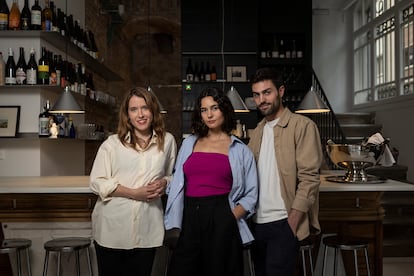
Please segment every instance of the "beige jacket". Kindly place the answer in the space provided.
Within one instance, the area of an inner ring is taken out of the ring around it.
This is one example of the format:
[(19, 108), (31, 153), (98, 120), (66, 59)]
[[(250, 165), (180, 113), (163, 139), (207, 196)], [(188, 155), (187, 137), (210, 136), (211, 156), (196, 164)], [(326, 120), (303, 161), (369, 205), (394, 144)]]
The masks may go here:
[[(286, 107), (274, 129), (274, 137), (275, 153), (280, 177), (281, 193), (288, 212), (292, 208), (306, 213), (306, 215), (299, 225), (296, 233), (299, 240), (302, 240), (311, 234), (316, 234), (320, 232), (320, 227), (318, 219), (319, 205), (319, 193), (320, 177), (319, 172), (323, 157), (320, 138), (318, 129), (315, 123), (310, 119), (304, 116), (293, 113)], [(258, 162), (263, 131), (266, 122), (264, 118), (258, 125), (251, 135), (249, 146)]]

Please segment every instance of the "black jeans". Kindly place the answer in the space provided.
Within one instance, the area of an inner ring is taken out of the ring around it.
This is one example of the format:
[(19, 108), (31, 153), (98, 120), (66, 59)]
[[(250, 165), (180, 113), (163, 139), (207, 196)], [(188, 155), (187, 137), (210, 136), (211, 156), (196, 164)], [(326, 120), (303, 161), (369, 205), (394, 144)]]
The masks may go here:
[(294, 275), (300, 246), (299, 242), (293, 233), (286, 219), (268, 223), (260, 224), (252, 223), (252, 230), (255, 240), (252, 245), (252, 257), (254, 262), (255, 274), (257, 276), (282, 275), (285, 276)]

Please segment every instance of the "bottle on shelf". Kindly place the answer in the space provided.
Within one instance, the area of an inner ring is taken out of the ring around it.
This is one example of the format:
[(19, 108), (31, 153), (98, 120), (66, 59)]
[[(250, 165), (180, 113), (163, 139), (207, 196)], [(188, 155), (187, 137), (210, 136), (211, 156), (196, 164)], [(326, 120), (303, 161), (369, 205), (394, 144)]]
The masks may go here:
[[(53, 55), (50, 51), (49, 54), (50, 52), (49, 58), (50, 62), (49, 67), (49, 84), (52, 85), (57, 85), (57, 77), (56, 66), (58, 61), (57, 59), (57, 55)], [(51, 57), (52, 56), (54, 57)]]
[(21, 85), (25, 85), (27, 82), (27, 74), (26, 76), (27, 69), (27, 65), (25, 59), (24, 49), (25, 48), (21, 47), (19, 49), (19, 58), (16, 67), (16, 84)]
[(28, 4), (28, 0), (25, 0), (24, 3), (20, 16), (20, 29), (23, 30), (30, 30), (31, 28), (31, 13)]
[(291, 57), (293, 58), (297, 58), (297, 53), (296, 44), (296, 40), (292, 40), (291, 51)]
[(40, 1), (36, 0), (35, 1), (32, 7), (31, 8), (31, 29), (34, 30), (41, 30), (42, 28), (41, 21), (42, 23), (42, 10), (39, 4), (39, 2)]
[(205, 78), (204, 76), (205, 80), (206, 81), (211, 81), (211, 73), (210, 64), (208, 60), (206, 63)]
[(90, 99), (95, 100), (95, 88), (93, 79), (93, 75), (92, 73), (88, 73), (86, 79), (86, 87), (87, 95), (88, 95)]
[(35, 52), (34, 48), (31, 48), (29, 61), (27, 65), (26, 76), (26, 83), (29, 85), (36, 85), (37, 83), (37, 74), (38, 66), (35, 57)]
[(50, 130), (49, 132), (51, 120), (53, 122), (51, 119), (51, 116), (49, 112), (50, 108), (50, 104), (49, 100), (47, 100), (45, 105), (43, 106), (38, 118), (38, 136), (41, 137), (49, 137), (50, 135)]
[(75, 128), (72, 117), (70, 114), (68, 120), (69, 137), (70, 138), (76, 138), (76, 133)]
[(290, 42), (291, 41), (287, 40), (285, 42), (285, 57), (287, 58), (291, 58), (291, 47)]
[(194, 81), (194, 71), (192, 66), (192, 62), (191, 59), (189, 59), (187, 64), (186, 71), (186, 80), (187, 82), (191, 82)]
[(2, 52), (0, 52), (0, 86), (5, 84), (5, 78), (4, 80), (5, 74), (5, 63), (3, 57)]
[(9, 18), (9, 14), (10, 12), (8, 6), (6, 2), (6, 0), (0, 0), (0, 30), (7, 30), (8, 28)]
[(8, 58), (6, 63), (5, 78), (5, 84), (8, 85), (15, 85), (16, 83), (16, 65), (14, 59), (13, 53), (13, 49), (11, 48), (9, 48), (8, 54)]
[(279, 44), (276, 36), (273, 36), (273, 44), (271, 56), (273, 58), (279, 58), (279, 47), (278, 43)]
[(281, 39), (279, 43), (279, 58), (284, 58), (286, 57), (285, 52), (286, 54), (285, 44), (283, 39)]
[(99, 53), (96, 43), (93, 32), (89, 30), (88, 32), (89, 34), (91, 46), (91, 50), (93, 54), (93, 58), (97, 59), (98, 57), (99, 59)]
[(51, 31), (52, 29), (52, 25), (53, 15), (49, 5), (49, 0), (44, 0), (45, 4), (41, 14), (41, 29), (45, 31)]
[(59, 8), (57, 8), (57, 19), (58, 29), (60, 33), (62, 36), (66, 36), (66, 17), (63, 11)]
[(200, 63), (199, 77), (199, 81), (205, 81), (205, 76), (204, 63), (202, 60)]
[(198, 62), (195, 62), (194, 71), (194, 82), (196, 82), (200, 81), (199, 69), (199, 65)]
[(51, 30), (57, 32), (61, 31), (59, 29), (57, 14), (56, 7), (54, 3), (54, 1), (50, 1), (49, 6), (52, 13), (52, 25)]
[(9, 15), (9, 25), (8, 29), (11, 30), (20, 30), (20, 11), (17, 0), (13, 0)]
[(56, 55), (56, 62), (55, 60), (54, 64), (56, 75), (56, 84), (57, 86), (61, 86), (62, 71), (63, 65), (62, 55)]
[(213, 63), (210, 75), (210, 80), (213, 81), (217, 81), (217, 73), (215, 65)]
[(49, 83), (49, 66), (50, 62), (49, 61), (47, 52), (45, 47), (42, 47), (42, 55), (38, 63), (38, 84), (44, 85), (48, 85)]

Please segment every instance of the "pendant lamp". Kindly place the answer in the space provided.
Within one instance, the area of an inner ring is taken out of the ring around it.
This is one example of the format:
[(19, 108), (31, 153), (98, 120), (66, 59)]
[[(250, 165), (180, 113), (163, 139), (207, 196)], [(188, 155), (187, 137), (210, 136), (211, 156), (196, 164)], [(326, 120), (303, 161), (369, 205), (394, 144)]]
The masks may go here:
[(52, 113), (60, 113), (65, 114), (63, 113), (80, 114), (85, 113), (85, 112), (80, 106), (73, 96), (70, 91), (69, 86), (65, 86), (63, 93), (61, 94), (59, 98), (56, 102), (53, 107), (49, 112)]
[(238, 92), (234, 87), (235, 86), (231, 86), (230, 90), (228, 90), (227, 95), (231, 102), (235, 112), (249, 112), (249, 110), (241, 98)]
[(330, 110), (315, 91), (312, 85), (309, 91), (308, 91), (295, 112), (298, 113), (321, 113), (330, 112)]

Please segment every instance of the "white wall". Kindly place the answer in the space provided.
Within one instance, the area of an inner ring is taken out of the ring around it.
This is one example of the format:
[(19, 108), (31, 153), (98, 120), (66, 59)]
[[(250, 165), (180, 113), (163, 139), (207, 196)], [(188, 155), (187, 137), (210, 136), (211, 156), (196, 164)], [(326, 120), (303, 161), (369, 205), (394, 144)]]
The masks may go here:
[(414, 95), (406, 96), (396, 100), (379, 105), (361, 108), (352, 106), (353, 77), (352, 32), (352, 25), (351, 15), (345, 13), (342, 9), (349, 0), (313, 0), (313, 67), (332, 106), (335, 113), (352, 112), (376, 112), (376, 123), (383, 125), (383, 135), (391, 139), (391, 146), (397, 148), (400, 153), (398, 163), (409, 167), (407, 177), (409, 181), (414, 182)]

